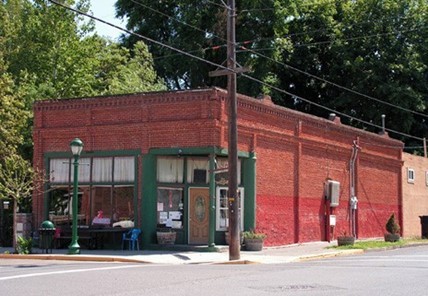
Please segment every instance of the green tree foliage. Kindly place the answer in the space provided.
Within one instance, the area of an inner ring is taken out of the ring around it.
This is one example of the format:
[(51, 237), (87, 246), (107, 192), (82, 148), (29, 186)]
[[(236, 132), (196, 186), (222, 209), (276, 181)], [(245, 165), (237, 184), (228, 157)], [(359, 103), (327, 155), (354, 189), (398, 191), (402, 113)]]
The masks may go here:
[[(28, 107), (35, 99), (91, 96), (105, 94), (113, 94), (119, 91), (130, 92), (145, 90), (141, 85), (145, 85), (147, 89), (158, 90), (165, 89), (150, 65), (152, 60), (145, 47), (140, 45), (136, 48), (125, 49), (110, 41), (93, 34), (94, 24), (70, 11), (44, 0), (27, 1), (19, 0), (10, 0), (3, 3), (3, 19), (8, 20), (4, 24), (4, 31), (8, 31), (5, 45), (3, 49), (8, 68), (17, 85), (21, 89)], [(111, 87), (110, 82), (123, 82), (124, 80), (108, 78), (124, 76), (126, 71), (139, 73), (132, 80), (126, 80), (127, 85), (119, 89), (117, 85)], [(65, 0), (64, 4), (73, 5), (82, 11), (87, 12), (90, 4), (88, 0), (75, 1)], [(153, 82), (155, 86), (147, 87)]]
[[(19, 153), (26, 159), (32, 159), (32, 137), (31, 133), (32, 121), (32, 105), (35, 100), (53, 98), (57, 99), (75, 97), (118, 94), (154, 90), (164, 90), (165, 86), (154, 70), (152, 57), (144, 44), (140, 42), (127, 49), (112, 41), (94, 34), (94, 22), (45, 0), (8, 0), (0, 2), (0, 55), (3, 59), (1, 70), (2, 84), (8, 83), (0, 91), (1, 98), (9, 94), (0, 104), (2, 109), (9, 105), (17, 105), (14, 112), (24, 109), (25, 115), (6, 113), (0, 116), (8, 116), (14, 120), (3, 133), (14, 133), (19, 139)], [(63, 3), (85, 12), (90, 9), (90, 0), (64, 0)], [(26, 123), (23, 127), (21, 119)]]
[[(237, 14), (236, 21), (237, 63), (253, 68), (251, 76), (301, 97), (362, 120), (381, 125), (381, 114), (386, 114), (388, 128), (421, 137), (427, 137), (426, 117), (373, 100), (358, 93), (408, 109), (427, 114), (426, 107), (428, 96), (427, 42), (428, 4), (427, 0), (257, 0), (236, 0)], [(116, 6), (118, 16), (126, 18), (128, 29), (219, 64), (225, 64), (226, 54), (226, 29), (227, 13), (222, 1), (210, 1), (170, 0), (156, 1), (140, 0), (136, 1), (118, 0)], [(155, 68), (171, 88), (197, 87), (214, 85), (225, 86), (225, 78), (208, 78), (208, 72), (216, 69), (204, 63), (181, 55), (154, 44), (147, 44), (155, 59)], [(330, 112), (292, 96), (273, 90), (242, 77), (238, 82), (238, 91), (255, 97), (262, 92), (269, 92), (276, 103), (292, 108), (324, 117)], [(375, 131), (373, 127), (342, 116), (342, 122)], [(130, 46), (140, 39), (133, 35), (123, 38), (125, 45)], [(405, 140), (410, 144), (412, 140), (393, 134), (389, 135)]]
[(23, 136), (22, 136), (26, 121), (30, 113), (25, 110), (24, 105), (14, 93), (14, 84), (9, 74), (5, 72), (5, 67), (1, 55), (0, 56), (0, 123), (1, 121), (0, 130), (0, 164), (4, 161), (5, 157), (12, 154), (17, 153), (20, 146), (24, 140)]

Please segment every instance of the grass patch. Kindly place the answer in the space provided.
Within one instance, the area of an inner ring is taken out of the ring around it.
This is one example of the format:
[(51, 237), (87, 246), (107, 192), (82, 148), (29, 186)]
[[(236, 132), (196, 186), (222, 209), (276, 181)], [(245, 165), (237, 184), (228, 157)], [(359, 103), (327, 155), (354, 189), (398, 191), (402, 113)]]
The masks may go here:
[(424, 244), (428, 244), (428, 240), (416, 239), (401, 239), (397, 242), (387, 242), (379, 240), (357, 241), (356, 241), (354, 245), (342, 246), (332, 246), (328, 248), (341, 249), (361, 249), (365, 250), (370, 249), (378, 249), (392, 247), (409, 245), (422, 243)]

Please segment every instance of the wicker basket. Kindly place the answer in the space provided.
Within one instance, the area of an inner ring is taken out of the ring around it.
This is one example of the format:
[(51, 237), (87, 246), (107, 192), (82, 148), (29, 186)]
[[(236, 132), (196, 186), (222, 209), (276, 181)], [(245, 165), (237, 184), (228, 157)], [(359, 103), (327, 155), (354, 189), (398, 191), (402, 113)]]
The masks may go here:
[(162, 245), (173, 244), (175, 243), (176, 237), (176, 232), (157, 232), (157, 238), (158, 244)]

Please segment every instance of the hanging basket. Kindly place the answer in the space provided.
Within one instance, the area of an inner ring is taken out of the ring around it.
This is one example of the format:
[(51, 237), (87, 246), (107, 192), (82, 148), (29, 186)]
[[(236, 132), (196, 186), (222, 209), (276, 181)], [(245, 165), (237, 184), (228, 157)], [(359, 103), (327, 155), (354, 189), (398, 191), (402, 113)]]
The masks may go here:
[(172, 232), (174, 231), (170, 232), (157, 232), (157, 240), (158, 244), (163, 245), (174, 244), (176, 239), (176, 232)]

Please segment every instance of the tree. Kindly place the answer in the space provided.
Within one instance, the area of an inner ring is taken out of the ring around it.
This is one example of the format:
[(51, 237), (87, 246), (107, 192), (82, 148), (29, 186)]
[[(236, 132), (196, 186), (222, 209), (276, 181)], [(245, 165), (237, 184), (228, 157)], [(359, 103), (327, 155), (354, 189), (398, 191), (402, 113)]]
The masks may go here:
[[(303, 98), (358, 119), (380, 125), (382, 114), (387, 114), (387, 128), (422, 137), (427, 137), (426, 118), (407, 110), (427, 114), (428, 87), (426, 83), (428, 76), (426, 48), (427, 42), (428, 3), (424, 0), (340, 0), (314, 0), (309, 2), (305, 0), (281, 0), (257, 1), (237, 0), (237, 62), (253, 69), (253, 77), (296, 95), (292, 96), (273, 90), (247, 79), (238, 79), (238, 91), (255, 97), (261, 92), (269, 92), (275, 102), (284, 106), (327, 118), (329, 111), (298, 98)], [(226, 9), (222, 2), (181, 0), (177, 1), (167, 0), (156, 2), (144, 0), (134, 1), (118, 0), (116, 4), (117, 16), (128, 19), (127, 28), (143, 35), (219, 64), (225, 62)], [(147, 44), (155, 59), (155, 67), (171, 89), (214, 85), (225, 86), (225, 78), (210, 78), (207, 73), (215, 69), (207, 64), (181, 55), (154, 44)], [(342, 122), (373, 131), (377, 129), (350, 118), (343, 117)], [(136, 35), (123, 36), (123, 43), (129, 47), (139, 39)], [(390, 133), (390, 135), (411, 143), (409, 139)], [(392, 105), (382, 104), (382, 100)]]
[(18, 211), (31, 212), (31, 197), (35, 188), (34, 184), (38, 184), (35, 181), (37, 175), (32, 168), (30, 163), (18, 155), (16, 154), (11, 154), (3, 159), (0, 163), (0, 199), (9, 199), (13, 201), (13, 222), (15, 233), (13, 240), (13, 246), (16, 247), (16, 214)]
[(29, 114), (24, 108), (24, 104), (15, 96), (13, 90), (14, 84), (10, 76), (4, 71), (5, 67), (1, 55), (0, 56), (0, 123), (1, 121), (0, 130), (0, 163), (5, 160), (6, 155), (12, 154), (17, 152), (19, 147), (23, 142), (22, 132)]
[[(158, 78), (152, 67), (148, 67), (152, 60), (145, 47), (140, 45), (136, 48), (126, 49), (109, 40), (94, 34), (94, 26), (93, 21), (88, 21), (71, 11), (44, 0), (27, 1), (21, 0), (10, 0), (0, 4), (0, 15), (4, 21), (0, 26), (0, 31), (7, 32), (4, 43), (0, 49), (3, 53), (9, 72), (27, 107), (30, 111), (34, 100), (50, 98), (61, 98), (78, 97), (117, 93), (121, 91), (136, 92), (142, 89), (141, 85), (145, 85), (146, 89), (157, 90), (164, 89), (163, 83)], [(65, 5), (73, 6), (86, 13), (91, 5), (88, 0), (75, 1), (71, 0), (64, 0)], [(110, 84), (119, 82), (126, 82), (126, 87), (111, 86)], [(132, 79), (128, 80), (131, 76), (123, 73), (138, 72)], [(152, 81), (154, 86), (149, 86)], [(127, 79), (119, 79), (120, 76)]]
[[(16, 120), (25, 119), (24, 127), (15, 123), (9, 126), (8, 132), (17, 134), (21, 138), (18, 149), (20, 154), (26, 159), (32, 159), (32, 117), (31, 113), (33, 102), (37, 100), (52, 98), (59, 99), (63, 98), (105, 95), (153, 90), (161, 90), (165, 89), (163, 81), (159, 79), (152, 66), (153, 61), (145, 46), (140, 44), (128, 49), (94, 33), (94, 23), (75, 13), (44, 0), (27, 1), (23, 0), (9, 0), (0, 2), (0, 55), (4, 60), (2, 71), (10, 81), (9, 93), (14, 93), (15, 103), (24, 106), (23, 110), (27, 112), (25, 117), (14, 115), (10, 117)], [(64, 3), (85, 12), (89, 11), (90, 5), (89, 0), (65, 0)]]

